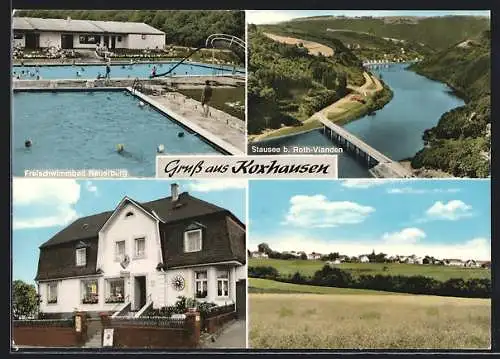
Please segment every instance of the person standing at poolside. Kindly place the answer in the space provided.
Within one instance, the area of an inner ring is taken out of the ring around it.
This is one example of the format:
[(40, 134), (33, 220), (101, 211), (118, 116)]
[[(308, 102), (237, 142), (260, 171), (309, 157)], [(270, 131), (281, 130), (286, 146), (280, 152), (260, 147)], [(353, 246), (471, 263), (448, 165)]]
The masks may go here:
[(212, 97), (212, 88), (211, 88), (209, 80), (205, 80), (205, 86), (203, 89), (201, 100), (202, 107), (203, 111), (203, 115), (204, 117), (208, 117), (209, 111), (209, 104)]
[(111, 70), (109, 62), (106, 65), (106, 76), (105, 74), (106, 79), (108, 79), (109, 81), (110, 77), (110, 74)]

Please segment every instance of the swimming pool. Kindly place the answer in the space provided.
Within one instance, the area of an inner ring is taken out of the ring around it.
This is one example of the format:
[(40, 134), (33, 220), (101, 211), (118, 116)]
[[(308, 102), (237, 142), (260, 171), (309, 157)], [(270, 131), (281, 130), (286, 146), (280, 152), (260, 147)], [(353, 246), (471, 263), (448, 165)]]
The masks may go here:
[[(13, 96), (13, 113), (12, 170), (14, 176), (24, 176), (24, 169), (127, 169), (130, 176), (155, 176), (156, 147), (160, 144), (164, 144), (166, 154), (193, 154), (222, 155), (226, 153), (195, 133), (185, 128), (150, 105), (139, 107), (139, 99), (126, 90), (108, 91), (90, 91), (40, 91), (32, 92), (16, 91)], [(119, 155), (116, 150), (118, 144), (124, 144), (125, 151)], [(25, 148), (25, 139), (32, 139), (33, 145), (29, 148)], [(184, 133), (183, 137), (177, 136), (180, 132)]]
[[(79, 78), (88, 79), (96, 79), (98, 74), (105, 75), (105, 64), (97, 64), (95, 65), (42, 65), (37, 68), (33, 65), (27, 65), (23, 66), (17, 65), (13, 66), (12, 71), (12, 76), (20, 76), (20, 79), (35, 79), (38, 74), (43, 79), (75, 79)], [(156, 66), (157, 74), (165, 73), (176, 65), (179, 62), (170, 62), (166, 63), (145, 63), (130, 65), (119, 65), (117, 64), (111, 65), (110, 78), (149, 78), (152, 72), (154, 66)], [(208, 76), (229, 75), (233, 74), (233, 70), (240, 75), (245, 73), (243, 69), (237, 67), (234, 69), (230, 66), (215, 66), (207, 64), (195, 63), (181, 63), (170, 75), (174, 76), (187, 75), (203, 75)]]

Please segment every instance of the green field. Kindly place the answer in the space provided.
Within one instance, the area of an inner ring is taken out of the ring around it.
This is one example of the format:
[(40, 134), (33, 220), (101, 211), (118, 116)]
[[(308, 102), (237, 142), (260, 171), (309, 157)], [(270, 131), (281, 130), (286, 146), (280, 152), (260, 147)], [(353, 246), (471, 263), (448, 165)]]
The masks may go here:
[(301, 293), (324, 294), (342, 294), (359, 295), (363, 294), (380, 295), (408, 295), (401, 293), (396, 294), (390, 292), (358, 289), (344, 288), (328, 287), (287, 283), (264, 279), (256, 278), (249, 278), (249, 293)]
[(354, 290), (352, 294), (330, 295), (292, 293), (288, 294), (264, 294), (250, 293), (249, 298), (249, 344), (251, 348), (300, 349), (476, 349), (490, 347), (491, 319), (491, 304), (489, 299), (456, 298), (418, 295), (368, 295), (356, 295)]
[[(422, 265), (391, 263), (342, 263), (335, 266), (341, 269), (350, 271), (353, 276), (363, 275), (374, 275), (378, 274), (412, 276), (420, 275), (430, 277), (441, 281), (445, 281), (452, 278), (462, 278), (465, 280), (473, 278), (491, 278), (491, 273), (489, 269), (430, 265)], [(270, 259), (263, 259), (251, 258), (249, 261), (249, 266), (270, 266), (276, 268), (280, 274), (293, 274), (297, 272), (307, 276), (311, 276), (325, 265), (325, 262), (317, 260), (292, 260)]]

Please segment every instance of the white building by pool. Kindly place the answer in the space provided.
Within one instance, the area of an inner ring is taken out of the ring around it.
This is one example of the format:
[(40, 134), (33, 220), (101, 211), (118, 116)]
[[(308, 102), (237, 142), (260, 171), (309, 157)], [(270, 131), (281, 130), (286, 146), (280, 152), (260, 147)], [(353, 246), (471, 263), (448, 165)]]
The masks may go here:
[(58, 47), (65, 49), (95, 49), (97, 44), (105, 46), (109, 49), (162, 49), (165, 45), (166, 38), (165, 33), (144, 23), (107, 21), (75, 20), (70, 18), (64, 19), (51, 19), (20, 17), (12, 17), (13, 37), (13, 46), (31, 49)]

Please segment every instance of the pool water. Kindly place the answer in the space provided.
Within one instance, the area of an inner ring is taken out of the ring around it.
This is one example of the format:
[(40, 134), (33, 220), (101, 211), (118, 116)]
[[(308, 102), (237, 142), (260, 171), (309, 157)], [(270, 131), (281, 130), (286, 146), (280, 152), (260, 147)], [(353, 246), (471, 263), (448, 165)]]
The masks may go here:
[[(13, 127), (12, 170), (14, 176), (24, 176), (24, 169), (127, 169), (130, 176), (154, 176), (156, 151), (158, 145), (163, 144), (165, 148), (164, 154), (192, 154), (223, 155), (217, 149), (147, 104), (143, 107), (139, 107), (140, 100), (125, 90), (121, 91), (22, 92), (15, 92), (13, 96)], [(123, 144), (125, 151), (119, 155), (116, 150), (118, 144)], [(33, 144), (30, 148), (25, 148), (25, 140), (30, 138)], [(178, 136), (178, 132), (184, 132), (183, 138)]]
[[(80, 78), (87, 79), (96, 79), (99, 74), (104, 75), (106, 69), (104, 64), (100, 65), (62, 65), (44, 66), (36, 67), (32, 65), (21, 66), (17, 65), (12, 67), (12, 76), (26, 80), (35, 79), (38, 74), (42, 79), (76, 79)], [(111, 70), (110, 74), (111, 78), (149, 78), (152, 72), (154, 66), (156, 66), (157, 74), (165, 73), (175, 66), (179, 62), (157, 63), (151, 63), (147, 64), (121, 65), (111, 65)], [(169, 75), (177, 76), (184, 75), (203, 75), (208, 76), (231, 75), (235, 69), (236, 74), (243, 74), (244, 70), (230, 66), (214, 65), (194, 63), (183, 63), (178, 66)]]

